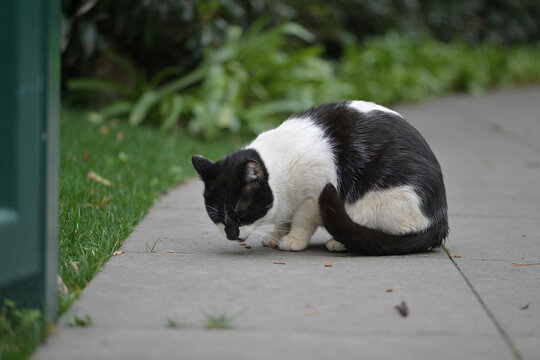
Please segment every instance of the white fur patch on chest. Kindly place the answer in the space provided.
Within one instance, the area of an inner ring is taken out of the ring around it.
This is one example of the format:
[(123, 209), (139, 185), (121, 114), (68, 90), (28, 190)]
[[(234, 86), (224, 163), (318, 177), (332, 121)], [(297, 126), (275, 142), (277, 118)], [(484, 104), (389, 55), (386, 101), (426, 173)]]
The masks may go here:
[(359, 224), (391, 234), (398, 235), (422, 231), (429, 227), (430, 221), (422, 212), (420, 199), (414, 190), (412, 186), (401, 186), (383, 190), (371, 191), (367, 193), (360, 199), (356, 202), (351, 204), (346, 204), (346, 211), (353, 220)]
[(399, 113), (393, 110), (387, 108), (383, 106), (376, 104), (372, 102), (364, 101), (350, 101), (347, 105), (363, 113), (368, 113), (372, 111), (381, 111), (391, 113), (398, 116), (403, 117)]
[(269, 172), (269, 182), (274, 198), (274, 206), (267, 217), (282, 220), (290, 220), (295, 209), (308, 197), (318, 197), (322, 188), (328, 183), (337, 184), (337, 175), (331, 145), (325, 136), (323, 129), (318, 126), (309, 118), (291, 118), (275, 129), (263, 133), (247, 147), (258, 151)]

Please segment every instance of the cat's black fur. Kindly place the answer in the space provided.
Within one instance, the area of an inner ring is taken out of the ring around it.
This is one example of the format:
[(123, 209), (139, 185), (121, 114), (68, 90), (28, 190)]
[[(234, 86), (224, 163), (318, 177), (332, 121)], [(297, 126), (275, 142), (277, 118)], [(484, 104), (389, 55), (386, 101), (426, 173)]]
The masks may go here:
[[(319, 200), (321, 212), (326, 229), (349, 249), (369, 254), (397, 254), (415, 252), (439, 247), (448, 234), (447, 211), (445, 188), (439, 163), (426, 141), (416, 129), (400, 116), (382, 111), (372, 111), (367, 114), (360, 113), (343, 102), (328, 104), (313, 108), (296, 116), (311, 118), (324, 129), (332, 146), (338, 171), (338, 188), (336, 193), (331, 185), (324, 189)], [(343, 203), (355, 202), (370, 190), (381, 190), (401, 185), (412, 185), (421, 195), (423, 212), (432, 222), (431, 227), (424, 233), (405, 236), (393, 236), (361, 226), (353, 222), (345, 211)]]
[(228, 240), (238, 240), (240, 226), (252, 223), (265, 215), (272, 205), (273, 199), (272, 192), (268, 184), (269, 174), (259, 154), (252, 149), (238, 151), (214, 163), (200, 156), (193, 156), (192, 161), (193, 165), (201, 177), (205, 185), (204, 200), (209, 217), (216, 224), (220, 223), (224, 225)]

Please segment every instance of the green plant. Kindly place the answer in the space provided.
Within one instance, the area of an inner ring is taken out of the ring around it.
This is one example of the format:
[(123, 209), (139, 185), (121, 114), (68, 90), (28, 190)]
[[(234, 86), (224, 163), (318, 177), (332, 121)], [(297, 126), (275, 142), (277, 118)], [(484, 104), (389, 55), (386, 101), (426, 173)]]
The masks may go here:
[(166, 326), (170, 328), (178, 328), (180, 325), (177, 321), (170, 319), (166, 319)]
[(227, 36), (223, 46), (215, 49), (209, 49), (204, 53), (201, 67), (204, 71), (205, 76), (200, 84), (185, 95), (189, 121), (187, 125), (190, 132), (212, 138), (222, 131), (236, 132), (243, 130), (256, 133), (273, 125), (292, 113), (303, 110), (327, 97), (331, 89), (338, 91), (332, 94), (337, 100), (343, 92), (336, 82), (331, 64), (321, 58), (322, 47), (316, 46), (292, 46), (291, 41), (296, 39), (309, 43), (315, 39), (307, 30), (294, 23), (287, 23), (264, 31), (264, 22), (256, 22), (247, 30), (232, 26), (227, 29)]
[[(256, 22), (247, 30), (232, 26), (227, 29), (226, 40), (222, 46), (205, 51), (200, 67), (163, 85), (159, 85), (164, 76), (173, 74), (173, 70), (167, 69), (152, 81), (136, 87), (137, 91), (114, 84), (99, 84), (85, 79), (81, 84), (78, 79), (70, 82), (73, 90), (93, 89), (100, 97), (106, 89), (121, 98), (97, 111), (93, 116), (98, 122), (114, 115), (128, 117), (132, 126), (147, 121), (159, 122), (162, 129), (171, 129), (177, 122), (192, 133), (212, 139), (226, 132), (258, 133), (285, 119), (289, 115), (320, 103), (354, 98), (389, 104), (405, 101), (413, 101), (454, 91), (479, 92), (491, 86), (539, 81), (540, 48), (536, 47), (484, 45), (473, 47), (462, 42), (442, 43), (427, 37), (412, 37), (389, 33), (382, 37), (373, 38), (361, 44), (352, 43), (347, 46), (341, 61), (332, 61), (321, 58), (322, 47), (304, 44), (313, 40), (313, 36), (298, 24), (288, 23), (265, 31), (263, 22)], [(130, 75), (134, 80), (141, 77)], [(289, 40), (297, 40), (293, 45)]]
[(155, 248), (157, 244), (160, 239), (158, 237), (158, 240), (157, 238), (151, 247), (148, 243), (149, 242), (145, 242), (145, 252), (148, 253), (155, 253)]
[(164, 80), (182, 72), (179, 67), (168, 67), (160, 71), (150, 79), (141, 71), (120, 55), (112, 52), (106, 52), (105, 54), (122, 74), (122, 80), (114, 82), (109, 80), (93, 78), (77, 78), (67, 81), (67, 87), (71, 92), (89, 96), (99, 103), (106, 96), (109, 100), (106, 105), (88, 114), (92, 121), (99, 123), (111, 118), (120, 117), (129, 117), (130, 124), (137, 125), (146, 117), (150, 118), (149, 110), (155, 110), (154, 118), (161, 118), (161, 127), (166, 130), (172, 127), (179, 118), (182, 107), (182, 99), (175, 93), (199, 81), (202, 77), (201, 71), (195, 71), (159, 87)]
[(93, 322), (90, 316), (88, 315), (83, 316), (85, 317), (81, 317), (79, 316), (74, 314), (70, 314), (69, 319), (69, 325), (75, 327), (83, 327), (92, 326)]
[(449, 42), (459, 39), (467, 43), (476, 45), (486, 42), (497, 44), (535, 44), (540, 37), (540, 2), (532, 0), (507, 0), (501, 1), (457, 0), (450, 2), (442, 0), (394, 0), (360, 1), (341, 0), (329, 1), (298, 0), (293, 2), (284, 0), (208, 0), (188, 1), (166, 0), (155, 1), (141, 0), (124, 1), (106, 0), (62, 0), (62, 74), (64, 79), (107, 73), (108, 64), (101, 54), (106, 51), (113, 51), (124, 54), (132, 62), (152, 76), (165, 67), (175, 63), (190, 70), (198, 66), (205, 48), (224, 44), (226, 29), (231, 26), (240, 26), (243, 30), (263, 15), (275, 26), (294, 20), (306, 28), (325, 46), (325, 55), (338, 59), (341, 55), (341, 49), (352, 41), (361, 41), (390, 32), (395, 32), (409, 36), (428, 34), (439, 40)]
[(166, 321), (166, 327), (171, 328), (185, 328), (189, 325), (183, 322), (180, 322), (173, 319), (167, 318)]
[[(318, 46), (292, 45), (290, 40), (309, 42), (314, 40), (313, 36), (298, 24), (288, 23), (266, 30), (262, 21), (257, 21), (246, 32), (236, 26), (229, 27), (226, 32), (226, 40), (222, 46), (205, 50), (202, 62), (196, 69), (160, 86), (161, 79), (174, 73), (167, 68), (149, 83), (133, 69), (126, 73), (130, 85), (123, 85), (104, 80), (84, 79), (73, 79), (68, 82), (68, 88), (72, 91), (90, 91), (99, 97), (112, 94), (118, 99), (99, 110), (92, 116), (99, 121), (112, 117), (128, 115), (130, 125), (137, 125), (145, 121), (158, 121), (163, 129), (169, 129), (179, 121), (192, 133), (214, 138), (223, 131), (236, 132), (243, 130), (258, 132), (271, 126), (291, 113), (303, 110), (312, 105), (329, 99), (340, 100), (351, 87), (335, 78), (333, 65), (320, 57), (323, 48)], [(126, 63), (117, 56), (114, 60), (119, 64)], [(129, 69), (129, 64), (124, 64), (123, 68)]]
[(389, 32), (386, 36), (371, 39), (360, 46), (352, 45), (347, 47), (344, 56), (337, 69), (338, 76), (344, 81), (349, 80), (354, 87), (352, 93), (353, 97), (372, 101), (383, 104), (418, 100), (454, 91), (462, 91), (476, 93), (484, 90), (491, 86), (540, 81), (540, 67), (532, 65), (540, 60), (540, 48), (515, 46), (505, 47), (484, 44), (480, 46), (472, 47), (460, 42), (448, 44), (439, 42), (429, 38), (415, 39)]
[(4, 299), (4, 302), (0, 308), (0, 358), (5, 360), (12, 359), (24, 359), (28, 357), (36, 346), (46, 334), (46, 330), (41, 311), (36, 309), (19, 309), (14, 302), (8, 299)]
[(232, 315), (223, 313), (217, 314), (210, 314), (204, 313), (205, 320), (204, 325), (205, 329), (229, 329), (232, 327), (232, 323), (237, 317), (237, 315)]

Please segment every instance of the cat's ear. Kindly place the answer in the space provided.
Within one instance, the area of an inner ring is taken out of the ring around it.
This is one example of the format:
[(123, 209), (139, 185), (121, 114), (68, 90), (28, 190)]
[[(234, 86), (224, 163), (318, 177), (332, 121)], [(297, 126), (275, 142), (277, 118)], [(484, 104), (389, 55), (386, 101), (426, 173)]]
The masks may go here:
[(212, 168), (214, 164), (213, 162), (199, 155), (194, 155), (191, 160), (194, 168), (202, 179), (204, 179), (208, 177)]
[(261, 165), (257, 161), (253, 160), (248, 160), (245, 165), (244, 172), (244, 179), (246, 183), (251, 183), (263, 181), (266, 181), (266, 177), (264, 173), (264, 171)]

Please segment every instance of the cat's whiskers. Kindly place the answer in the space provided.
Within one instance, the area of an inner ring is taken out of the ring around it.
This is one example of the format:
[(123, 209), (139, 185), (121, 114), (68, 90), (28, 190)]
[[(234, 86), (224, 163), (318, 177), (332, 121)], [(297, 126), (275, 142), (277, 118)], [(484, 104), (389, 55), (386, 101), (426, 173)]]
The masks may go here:
[(236, 204), (234, 208), (234, 211), (237, 215), (238, 211), (238, 206), (241, 200), (242, 199), (239, 199)]
[(217, 211), (219, 210), (214, 207), (209, 205), (205, 205), (206, 208), (209, 209), (214, 210), (212, 211), (219, 212)]

